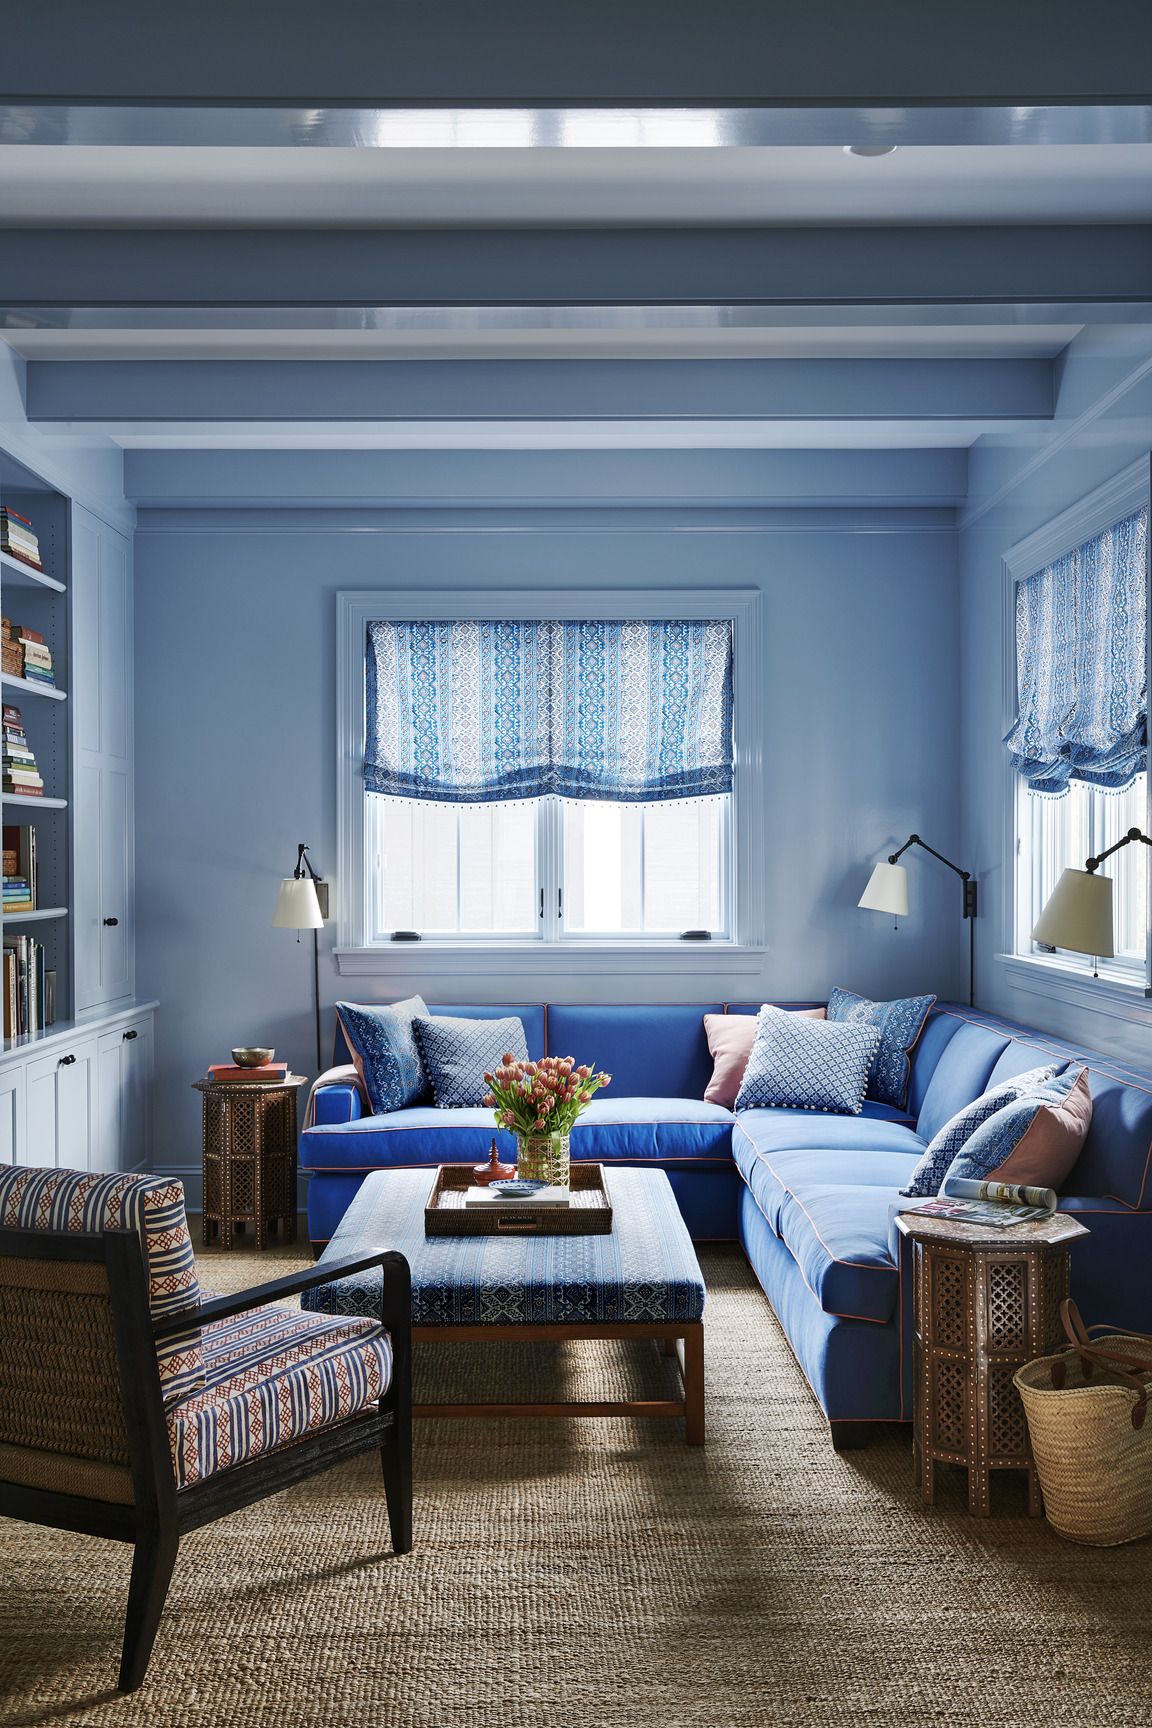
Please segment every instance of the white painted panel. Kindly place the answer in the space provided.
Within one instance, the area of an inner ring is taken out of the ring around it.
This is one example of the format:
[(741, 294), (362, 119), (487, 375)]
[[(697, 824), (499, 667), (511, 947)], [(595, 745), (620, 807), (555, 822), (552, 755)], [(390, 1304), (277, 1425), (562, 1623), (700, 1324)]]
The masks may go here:
[(32, 1166), (53, 1166), (58, 1163), (57, 1056), (51, 1055), (29, 1063), (26, 1072), (26, 1137), (20, 1163)]
[(82, 755), (77, 761), (74, 780), (74, 888), (73, 935), (75, 947), (75, 1006), (78, 1014), (98, 1005), (104, 1000), (101, 975), (102, 929), (101, 921), (103, 848), (101, 842), (101, 794), (102, 770), (97, 763)]
[(151, 1016), (130, 1024), (119, 1034), (121, 1045), (122, 1126), (122, 1167), (126, 1169), (150, 1168), (152, 1161), (152, 1082), (154, 1058), (154, 1036)]
[(92, 1139), (92, 1169), (112, 1172), (125, 1168), (124, 1143), (125, 1089), (122, 1058), (123, 1036), (119, 1029), (99, 1037), (96, 1072), (94, 1125)]
[(131, 677), (130, 672), (130, 570), (127, 543), (110, 529), (104, 528), (101, 535), (100, 552), (99, 636), (100, 674), (100, 749), (104, 755), (126, 762), (130, 754)]
[(70, 676), (77, 749), (100, 750), (100, 580), (101, 526), (86, 511), (76, 508), (73, 514), (71, 582), (73, 610), (73, 650)]
[(23, 1067), (0, 1072), (0, 1164), (15, 1164), (23, 1161), (21, 1155), (25, 1134), (25, 1075)]
[(130, 994), (132, 986), (132, 964), (130, 882), (131, 856), (131, 795), (127, 769), (106, 764), (100, 774), (100, 1002), (111, 1002)]

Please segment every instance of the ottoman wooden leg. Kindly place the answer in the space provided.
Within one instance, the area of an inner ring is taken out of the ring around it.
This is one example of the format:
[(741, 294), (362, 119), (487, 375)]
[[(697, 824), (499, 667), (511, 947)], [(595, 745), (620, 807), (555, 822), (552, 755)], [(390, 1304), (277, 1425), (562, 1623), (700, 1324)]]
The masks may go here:
[(704, 1367), (704, 1332), (702, 1323), (696, 1323), (686, 1327), (684, 1334), (684, 1363), (685, 1439), (689, 1445), (703, 1445), (705, 1441)]

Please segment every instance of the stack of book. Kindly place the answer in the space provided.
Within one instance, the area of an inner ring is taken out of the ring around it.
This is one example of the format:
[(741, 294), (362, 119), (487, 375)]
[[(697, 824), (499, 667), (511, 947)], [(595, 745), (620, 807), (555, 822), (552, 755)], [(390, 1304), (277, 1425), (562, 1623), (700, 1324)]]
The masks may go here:
[(39, 548), (38, 539), (29, 520), (9, 507), (0, 507), (0, 550), (37, 569), (43, 569)]
[(273, 1062), (256, 1066), (243, 1067), (235, 1064), (214, 1064), (209, 1066), (207, 1077), (211, 1083), (242, 1083), (247, 1084), (277, 1082), (286, 1082), (289, 1065), (285, 1062)]
[(43, 945), (30, 936), (6, 935), (3, 940), (3, 1034), (5, 1038), (21, 1036), (45, 1028), (45, 951)]
[(22, 653), (22, 675), (28, 681), (54, 687), (55, 683), (52, 653), (42, 634), (23, 625), (14, 625), (9, 627), (14, 633), (13, 639), (19, 643)]
[(5, 826), (3, 832), (3, 910), (5, 914), (30, 912), (36, 909), (37, 866), (35, 829), (30, 826)]
[(38, 770), (32, 750), (29, 746), (20, 708), (5, 703), (0, 714), (2, 725), (0, 732), (0, 771), (2, 775), (2, 789), (4, 793), (35, 797), (44, 796), (44, 782)]

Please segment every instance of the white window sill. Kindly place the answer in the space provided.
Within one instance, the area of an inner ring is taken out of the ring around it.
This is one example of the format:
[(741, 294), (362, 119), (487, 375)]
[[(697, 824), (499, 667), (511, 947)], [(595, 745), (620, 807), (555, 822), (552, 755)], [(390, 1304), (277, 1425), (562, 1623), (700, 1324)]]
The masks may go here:
[(999, 954), (995, 959), (1004, 970), (1008, 986), (1014, 990), (1060, 1001), (1081, 1009), (1086, 1009), (1115, 1018), (1147, 1025), (1152, 1024), (1152, 1002), (1143, 984), (1135, 978), (1131, 983), (1112, 976), (1095, 978), (1085, 969), (1048, 957)]
[(349, 977), (424, 976), (494, 977), (519, 976), (544, 979), (561, 975), (572, 977), (677, 977), (742, 978), (762, 973), (765, 949), (716, 941), (616, 944), (481, 943), (456, 945), (427, 940), (335, 949), (338, 974)]

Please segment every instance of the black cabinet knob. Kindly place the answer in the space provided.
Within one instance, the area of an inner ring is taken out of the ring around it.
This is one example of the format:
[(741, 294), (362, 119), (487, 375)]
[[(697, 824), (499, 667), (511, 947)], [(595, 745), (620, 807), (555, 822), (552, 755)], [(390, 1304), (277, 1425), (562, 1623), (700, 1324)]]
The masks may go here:
[(123, 1034), (123, 1040), (128, 1041), (135, 1040), (138, 1036), (138, 1031), (134, 1029), (128, 1029)]
[(119, 921), (117, 917), (107, 917), (103, 919), (104, 925), (108, 927), (114, 927), (118, 925)]
[(66, 1066), (75, 1064), (76, 1060), (75, 1054), (68, 1054), (63, 1056), (59, 1059), (58, 1066)]

